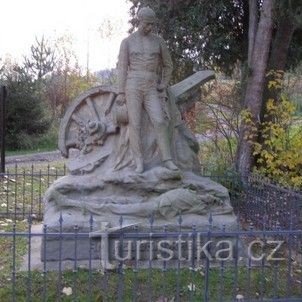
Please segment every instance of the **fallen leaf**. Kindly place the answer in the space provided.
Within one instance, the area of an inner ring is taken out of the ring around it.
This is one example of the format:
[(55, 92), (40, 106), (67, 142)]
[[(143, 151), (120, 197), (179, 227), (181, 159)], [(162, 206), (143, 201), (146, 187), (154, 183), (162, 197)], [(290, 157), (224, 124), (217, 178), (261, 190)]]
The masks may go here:
[(190, 283), (188, 286), (188, 290), (191, 291), (195, 291), (196, 289), (196, 288), (195, 284)]
[(68, 296), (72, 295), (72, 288), (70, 287), (64, 287), (62, 291), (62, 293)]

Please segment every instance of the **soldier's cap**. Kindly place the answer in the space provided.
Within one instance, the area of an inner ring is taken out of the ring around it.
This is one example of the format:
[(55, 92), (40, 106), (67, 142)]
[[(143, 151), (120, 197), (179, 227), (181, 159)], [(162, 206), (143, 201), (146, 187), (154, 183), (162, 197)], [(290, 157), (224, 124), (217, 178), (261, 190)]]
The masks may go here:
[(154, 11), (149, 7), (143, 7), (138, 11), (137, 16), (139, 21), (144, 21), (150, 23), (155, 23), (156, 21), (156, 16)]

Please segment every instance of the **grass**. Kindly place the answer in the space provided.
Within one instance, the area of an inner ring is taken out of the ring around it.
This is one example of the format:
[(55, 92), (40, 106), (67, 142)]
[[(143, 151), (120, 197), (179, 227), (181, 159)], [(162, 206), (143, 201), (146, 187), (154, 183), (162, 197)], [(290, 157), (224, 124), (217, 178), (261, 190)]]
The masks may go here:
[(6, 156), (24, 155), (27, 155), (35, 153), (55, 151), (57, 150), (57, 146), (51, 146), (47, 147), (47, 146), (45, 147), (39, 147), (30, 149), (14, 150), (7, 150), (6, 152)]
[[(16, 301), (39, 301), (43, 300), (48, 301), (90, 301), (117, 301), (119, 296), (123, 297), (121, 301), (175, 301), (176, 293), (179, 293), (180, 301), (204, 301), (206, 281), (205, 273), (201, 270), (181, 269), (178, 273), (176, 269), (164, 271), (159, 269), (134, 271), (130, 269), (125, 269), (122, 274), (114, 271), (110, 272), (94, 271), (89, 274), (89, 270), (80, 269), (73, 271), (63, 272), (59, 277), (59, 272), (49, 272), (43, 273), (35, 271), (31, 272), (17, 272), (15, 286)], [(269, 298), (286, 296), (288, 285), (286, 271), (286, 267), (281, 266), (277, 267), (265, 267), (264, 271), (258, 267), (249, 269), (245, 267), (239, 267), (237, 278), (233, 267), (217, 268), (211, 268), (208, 275), (209, 290), (208, 295), (209, 301), (233, 301), (237, 295), (242, 295), (246, 298), (257, 299), (262, 295)], [(11, 299), (13, 292), (11, 280), (1, 277), (0, 301), (7, 301)], [(290, 284), (290, 297), (301, 297), (301, 283), (295, 282)]]
[[(11, 280), (11, 275), (13, 263), (13, 258), (15, 258), (15, 266), (17, 267), (20, 265), (22, 257), (27, 251), (27, 240), (24, 238), (19, 238), (14, 242), (13, 236), (6, 237), (8, 236), (1, 236), (1, 233), (6, 232), (12, 232), (14, 228), (12, 219), (3, 219), (3, 217), (0, 221), (0, 273), (0, 288), (4, 288)], [(15, 221), (15, 232), (21, 231), (25, 231), (27, 226), (26, 220), (21, 221)], [(7, 301), (2, 299), (0, 293), (0, 301)]]

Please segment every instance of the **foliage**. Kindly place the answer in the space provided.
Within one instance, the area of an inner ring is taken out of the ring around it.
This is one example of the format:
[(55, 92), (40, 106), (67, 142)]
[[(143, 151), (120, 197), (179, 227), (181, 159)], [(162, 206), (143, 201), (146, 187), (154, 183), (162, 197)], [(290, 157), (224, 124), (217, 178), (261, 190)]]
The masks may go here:
[[(259, 124), (259, 132), (257, 131), (258, 127), (248, 111), (243, 112), (243, 118), (252, 130), (249, 136), (245, 137), (253, 146), (253, 154), (256, 158), (256, 166), (255, 170), (275, 181), (283, 185), (302, 189), (302, 126), (294, 122), (295, 107), (293, 103), (289, 101), (285, 95), (282, 95), (280, 100), (269, 99), (266, 104), (266, 111), (265, 120)], [(281, 72), (274, 72), (275, 80), (268, 83), (272, 89), (280, 86), (280, 79), (282, 76)], [(260, 144), (258, 137), (262, 140)]]
[(292, 38), (292, 42), (290, 45), (288, 55), (287, 68), (294, 68), (299, 64), (301, 63), (302, 53), (302, 28), (298, 28), (294, 33)]
[[(301, 12), (302, 7), (300, 0), (260, 1), (234, 0), (230, 1), (224, 0), (206, 1), (186, 0), (182, 1), (176, 0), (167, 1), (161, 0), (132, 0), (133, 6), (131, 10), (133, 27), (137, 26), (137, 21), (134, 17), (138, 9), (142, 6), (151, 6), (155, 11), (158, 18), (158, 27), (161, 34), (167, 42), (175, 62), (174, 81), (182, 79), (197, 69), (212, 69), (230, 73), (239, 62), (242, 72), (249, 56), (247, 74), (242, 74), (241, 85), (246, 91), (242, 91), (243, 98), (242, 102), (252, 113), (254, 119), (263, 118), (266, 100), (271, 97), (265, 95), (265, 74), (268, 69), (285, 69), (301, 61)], [(237, 169), (241, 172), (251, 169), (253, 165), (252, 150), (243, 138), (245, 132), (249, 130), (244, 123), (241, 128), (237, 154)], [(295, 54), (288, 59), (287, 52)], [(278, 89), (273, 94), (279, 94)]]
[(49, 41), (43, 37), (39, 40), (36, 36), (35, 43), (31, 47), (31, 57), (24, 57), (24, 66), (36, 79), (40, 79), (46, 75), (54, 69), (55, 65), (55, 52), (54, 48), (50, 45)]
[(90, 75), (88, 79), (87, 76), (82, 75), (81, 70), (76, 68), (69, 67), (68, 69), (55, 69), (50, 76), (46, 78), (45, 87), (45, 93), (44, 95), (45, 99), (49, 104), (52, 110), (53, 117), (62, 117), (69, 103), (82, 92), (92, 87), (97, 81), (96, 77)]
[(229, 151), (229, 157), (232, 163), (234, 162), (235, 153), (233, 141), (237, 145), (239, 130), (239, 117), (241, 108), (240, 99), (240, 88), (239, 83), (231, 80), (217, 80), (217, 81), (209, 83), (202, 88), (201, 109), (203, 112), (204, 119), (199, 122), (199, 126), (206, 127), (210, 137), (214, 132), (216, 137), (223, 138), (227, 143)]
[(47, 114), (45, 103), (42, 102), (38, 93), (38, 84), (27, 72), (26, 68), (23, 66), (14, 65), (8, 67), (1, 75), (2, 83), (6, 85), (9, 91), (7, 105), (7, 136), (6, 140), (8, 148), (16, 149), (21, 148), (31, 148), (35, 135), (41, 135), (47, 131), (51, 123), (51, 121)]
[(288, 97), (295, 105), (296, 109), (296, 113), (297, 117), (301, 116), (302, 114), (302, 64), (300, 64), (293, 69), (292, 69), (287, 72), (286, 73), (284, 78), (283, 89), (284, 92)]
[(234, 149), (236, 148), (236, 143), (235, 139), (231, 139), (228, 141), (223, 138), (213, 137), (210, 139), (201, 140), (200, 147), (199, 157), (202, 167), (203, 173), (206, 175), (210, 174), (217, 175), (224, 175), (227, 171), (232, 172), (233, 170), (233, 159), (230, 152), (230, 142), (231, 144), (231, 148)]
[(55, 50), (43, 36), (41, 39), (36, 38), (35, 42), (31, 47), (31, 56), (25, 57), (23, 63), (19, 64), (8, 61), (4, 62), (1, 72), (1, 82), (7, 86), (9, 92), (7, 106), (7, 147), (10, 149), (32, 149), (38, 144), (41, 138), (48, 130), (51, 125), (51, 118), (49, 108), (45, 96), (45, 88), (47, 83), (46, 78), (54, 69), (56, 64), (55, 59)]
[(302, 57), (302, 4), (300, 0), (278, 0), (275, 4), (275, 16), (276, 22), (281, 21), (279, 20), (285, 19), (287, 23), (293, 23), (294, 28), (294, 32), (292, 38), (292, 40), (289, 46), (288, 54), (286, 63), (287, 69), (291, 69), (296, 67), (301, 61)]
[(57, 122), (59, 118), (63, 115), (69, 103), (82, 92), (98, 84), (102, 81), (107, 83), (114, 81), (114, 74), (111, 70), (109, 76), (104, 79), (103, 74), (98, 77), (92, 74), (87, 70), (84, 75), (73, 50), (73, 39), (69, 36), (64, 36), (60, 37), (52, 45), (44, 36), (39, 39), (37, 37), (31, 48), (31, 55), (24, 58), (23, 62), (19, 64), (7, 60), (1, 63), (0, 68), (0, 83), (6, 85), (9, 91), (7, 110), (7, 147), (12, 150), (23, 149), (44, 149), (55, 148), (57, 144), (56, 141), (57, 123), (51, 127), (51, 121)]
[(49, 105), (51, 109), (52, 116), (55, 118), (61, 117), (64, 113), (69, 103), (78, 95), (92, 86), (96, 85), (97, 79), (87, 69), (86, 74), (83, 74), (82, 70), (79, 65), (77, 57), (73, 49), (73, 41), (71, 36), (66, 35), (58, 38), (54, 46), (56, 54), (56, 58), (55, 67), (52, 72), (45, 77), (44, 84), (44, 98)]
[(247, 34), (246, 29), (246, 6), (244, 1), (196, 1), (192, 0), (180, 1), (148, 0), (132, 0), (133, 6), (131, 9), (132, 18), (131, 22), (134, 28), (138, 23), (134, 16), (140, 6), (149, 6), (154, 9), (158, 18), (158, 28), (160, 33), (166, 41), (171, 52), (174, 62), (178, 62), (174, 70), (174, 80), (179, 80), (192, 73), (193, 69), (201, 69), (214, 68), (229, 72), (233, 69), (235, 62), (238, 60), (244, 61), (246, 56), (246, 39), (244, 38)]
[(116, 69), (107, 69), (103, 70), (97, 71), (95, 75), (101, 85), (112, 85), (116, 84), (117, 80), (117, 74)]
[(196, 131), (201, 140), (200, 153), (200, 157), (203, 167), (208, 171), (216, 173), (221, 173), (232, 168), (234, 166), (235, 154), (238, 142), (240, 107), (240, 89), (238, 82), (231, 80), (219, 79), (213, 82), (210, 82), (203, 86), (201, 90), (201, 100), (196, 107), (196, 114), (197, 118), (196, 125)]

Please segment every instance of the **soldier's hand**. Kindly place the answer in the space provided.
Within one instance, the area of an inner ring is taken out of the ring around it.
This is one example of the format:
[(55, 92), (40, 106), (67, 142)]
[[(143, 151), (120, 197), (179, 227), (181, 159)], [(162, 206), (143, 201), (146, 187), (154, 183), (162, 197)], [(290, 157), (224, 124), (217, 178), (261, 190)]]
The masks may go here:
[(121, 106), (125, 104), (126, 103), (126, 99), (125, 94), (121, 93), (123, 94), (119, 94), (116, 99), (116, 101), (117, 105)]
[(162, 84), (158, 84), (157, 89), (160, 93), (161, 92), (165, 90), (166, 89), (166, 85)]

